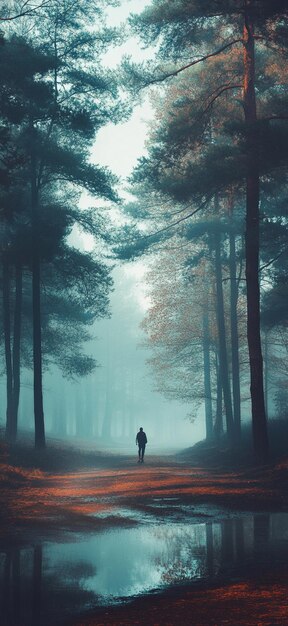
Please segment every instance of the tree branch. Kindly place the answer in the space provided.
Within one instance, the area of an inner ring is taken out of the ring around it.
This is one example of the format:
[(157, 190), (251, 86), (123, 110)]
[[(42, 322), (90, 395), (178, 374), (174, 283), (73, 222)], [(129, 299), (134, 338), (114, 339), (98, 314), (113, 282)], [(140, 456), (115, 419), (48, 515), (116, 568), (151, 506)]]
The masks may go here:
[(153, 233), (144, 236), (143, 239), (146, 239), (162, 233), (166, 231), (184, 221), (185, 221), (196, 214), (201, 210), (205, 208), (209, 202), (211, 198), (208, 198), (205, 202), (201, 204), (198, 208), (193, 211), (186, 216), (182, 217), (171, 224)]
[(202, 57), (193, 61), (186, 65), (170, 73), (166, 74), (160, 78), (152, 80), (151, 84), (155, 83), (162, 82), (168, 78), (176, 76), (183, 71), (197, 64), (215, 56), (216, 56), (228, 48), (234, 45), (234, 44), (242, 42), (242, 37), (231, 41), (223, 46), (217, 50)]
[(284, 250), (281, 250), (281, 252), (268, 262), (260, 267), (259, 270), (260, 273), (262, 271), (271, 265), (281, 257), (284, 252)]
[(261, 118), (260, 121), (265, 121), (282, 120), (288, 120), (288, 115), (273, 115), (273, 116)]
[(44, 0), (37, 5), (32, 7), (29, 7), (30, 0), (26, 0), (23, 4), (22, 8), (18, 14), (11, 16), (5, 17), (1, 17), (0, 15), (0, 22), (12, 21), (21, 17), (27, 16), (29, 15), (40, 8), (41, 8), (48, 4), (50, 0)]
[(226, 86), (222, 87), (218, 93), (212, 98), (206, 107), (201, 113), (202, 115), (206, 113), (209, 109), (222, 93), (231, 89), (238, 89), (243, 87), (243, 85), (241, 84), (233, 84), (235, 85)]

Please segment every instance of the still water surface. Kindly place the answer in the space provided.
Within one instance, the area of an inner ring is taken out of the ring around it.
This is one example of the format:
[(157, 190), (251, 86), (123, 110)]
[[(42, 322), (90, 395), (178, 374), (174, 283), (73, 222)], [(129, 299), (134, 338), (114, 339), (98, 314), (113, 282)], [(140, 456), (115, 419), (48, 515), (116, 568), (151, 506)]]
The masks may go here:
[(168, 586), (199, 580), (214, 580), (227, 577), (235, 579), (243, 578), (248, 572), (256, 577), (258, 571), (277, 569), (288, 560), (288, 513), (237, 516), (216, 521), (197, 522), (185, 521), (175, 523), (163, 519), (130, 528), (116, 528), (91, 534), (73, 534), (60, 541), (46, 541), (23, 547), (11, 547), (0, 552), (1, 626), (32, 626), (61, 624), (68, 617), (100, 605), (113, 603), (157, 589), (163, 589)]

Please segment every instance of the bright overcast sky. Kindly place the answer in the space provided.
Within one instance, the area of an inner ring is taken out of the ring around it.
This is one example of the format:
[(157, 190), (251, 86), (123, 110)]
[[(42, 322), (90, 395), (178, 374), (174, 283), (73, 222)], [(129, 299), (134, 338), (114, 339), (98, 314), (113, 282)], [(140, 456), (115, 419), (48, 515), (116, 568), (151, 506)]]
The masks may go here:
[[(152, 111), (147, 98), (144, 98), (141, 106), (136, 106), (129, 120), (120, 124), (108, 124), (99, 131), (94, 149), (92, 158), (95, 163), (106, 165), (118, 176), (124, 179), (128, 176), (135, 165), (138, 159), (145, 151), (146, 124), (152, 116)], [(150, 53), (142, 48), (139, 41), (135, 38), (129, 38), (120, 47), (112, 48), (105, 56), (105, 62), (111, 67), (117, 67), (123, 55), (131, 55), (133, 61), (142, 60), (151, 56), (151, 51)], [(107, 20), (109, 25), (113, 26), (117, 26), (126, 21), (130, 13), (140, 13), (151, 0), (122, 0), (120, 7), (111, 7), (107, 9)]]
[[(125, 181), (136, 164), (138, 158), (145, 153), (145, 142), (147, 130), (147, 123), (152, 117), (152, 110), (147, 95), (140, 106), (135, 106), (132, 114), (128, 121), (118, 124), (109, 123), (100, 129), (90, 159), (96, 164), (106, 166), (119, 177), (123, 184), (121, 195), (125, 197)], [(112, 48), (105, 56), (105, 63), (110, 67), (117, 67), (123, 55), (131, 55), (134, 61), (140, 61), (151, 56), (151, 52), (145, 51), (135, 37), (127, 39), (120, 47)], [(110, 26), (116, 27), (127, 20), (130, 13), (140, 13), (151, 0), (122, 0), (121, 6), (107, 9), (107, 21)], [(80, 203), (83, 207), (98, 205), (100, 200), (91, 198), (89, 194), (83, 192)], [(80, 237), (86, 249), (92, 249), (94, 245), (92, 237), (78, 233), (77, 237)]]

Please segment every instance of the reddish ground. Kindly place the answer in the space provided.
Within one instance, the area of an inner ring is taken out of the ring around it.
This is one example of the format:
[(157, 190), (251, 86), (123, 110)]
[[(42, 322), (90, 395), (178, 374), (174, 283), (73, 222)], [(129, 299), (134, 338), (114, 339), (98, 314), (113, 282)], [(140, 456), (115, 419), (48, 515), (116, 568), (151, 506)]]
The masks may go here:
[(103, 610), (76, 621), (71, 622), (71, 626), (205, 626), (288, 626), (288, 570), (287, 572), (286, 582), (280, 581), (243, 582), (235, 584), (231, 584), (211, 589), (202, 589), (193, 590), (181, 589), (176, 593), (165, 593), (160, 596), (152, 596), (135, 600), (132, 604)]
[(40, 527), (46, 525), (57, 528), (69, 524), (75, 530), (84, 527), (96, 526), (104, 523), (94, 515), (100, 513), (115, 516), (119, 507), (124, 506), (152, 512), (153, 498), (178, 498), (181, 503), (210, 503), (231, 508), (253, 510), (288, 510), (287, 485), (287, 468), (283, 463), (272, 470), (268, 468), (262, 471), (239, 472), (226, 472), (194, 467), (163, 458), (150, 457), (145, 465), (138, 465), (133, 458), (124, 461), (120, 459), (118, 469), (113, 458), (113, 467), (56, 474), (35, 470), (21, 470), (4, 464), (0, 465), (0, 498), (5, 506), (6, 514), (13, 525), (27, 524)]
[[(32, 529), (45, 534), (47, 530), (91, 530), (111, 524), (134, 524), (133, 519), (120, 519), (116, 511), (121, 507), (128, 507), (139, 512), (143, 510), (153, 514), (153, 498), (177, 498), (180, 504), (210, 503), (235, 509), (284, 511), (288, 509), (287, 485), (288, 466), (286, 462), (273, 468), (269, 467), (247, 471), (220, 471), (196, 467), (167, 458), (148, 457), (145, 465), (138, 465), (133, 458), (95, 458), (96, 468), (77, 471), (55, 473), (38, 470), (13, 468), (6, 462), (0, 463), (0, 525), (2, 540), (17, 532)], [(171, 591), (139, 598), (129, 604), (110, 608), (99, 609), (92, 614), (71, 622), (75, 626), (149, 625), (154, 626), (288, 626), (288, 570), (277, 579), (274, 574), (268, 579), (249, 580), (249, 571), (244, 581), (226, 581), (221, 587), (181, 586)], [(169, 514), (169, 503), (164, 501), (162, 512)]]

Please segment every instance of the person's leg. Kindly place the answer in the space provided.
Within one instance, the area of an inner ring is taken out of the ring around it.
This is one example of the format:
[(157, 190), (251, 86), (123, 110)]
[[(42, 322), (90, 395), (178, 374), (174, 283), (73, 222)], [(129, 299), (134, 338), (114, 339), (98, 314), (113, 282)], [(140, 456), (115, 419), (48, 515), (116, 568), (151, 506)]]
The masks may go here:
[(139, 444), (138, 449), (138, 455), (139, 457), (138, 462), (142, 461), (141, 460), (141, 449)]
[(144, 461), (145, 447), (145, 443), (142, 447), (142, 463)]

